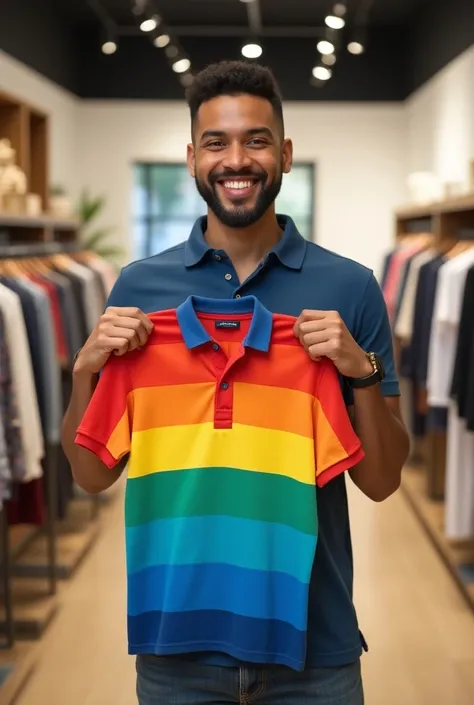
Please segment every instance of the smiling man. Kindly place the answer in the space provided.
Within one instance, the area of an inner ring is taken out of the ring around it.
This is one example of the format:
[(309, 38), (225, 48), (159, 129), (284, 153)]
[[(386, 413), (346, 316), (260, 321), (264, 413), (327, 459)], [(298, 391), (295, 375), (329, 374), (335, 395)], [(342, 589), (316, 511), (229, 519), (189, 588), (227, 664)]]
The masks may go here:
[[(198, 219), (185, 243), (123, 269), (98, 326), (76, 358), (72, 399), (63, 425), (63, 444), (78, 484), (91, 493), (111, 487), (129, 460), (126, 511), (129, 588), (128, 619), (129, 652), (137, 655), (137, 692), (140, 705), (158, 704), (363, 705), (360, 657), (366, 647), (352, 602), (353, 568), (345, 473), (371, 500), (382, 501), (396, 491), (408, 452), (408, 436), (401, 420), (390, 328), (382, 295), (371, 270), (303, 239), (289, 216), (275, 213), (275, 200), (292, 165), (292, 143), (285, 135), (281, 98), (271, 71), (254, 63), (226, 62), (208, 67), (198, 75), (188, 93), (192, 135), (187, 154), (188, 168), (208, 208), (207, 217)], [(269, 422), (284, 432), (268, 436), (261, 429)]]

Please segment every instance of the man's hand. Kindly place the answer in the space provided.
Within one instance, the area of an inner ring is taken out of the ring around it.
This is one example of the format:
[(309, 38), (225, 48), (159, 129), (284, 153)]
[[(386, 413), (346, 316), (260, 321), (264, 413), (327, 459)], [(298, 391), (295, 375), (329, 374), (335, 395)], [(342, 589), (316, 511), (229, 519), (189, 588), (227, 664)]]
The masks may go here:
[(145, 314), (138, 308), (118, 307), (108, 307), (101, 317), (97, 326), (91, 334), (78, 355), (74, 368), (74, 372), (87, 372), (91, 374), (97, 374), (105, 364), (111, 354), (122, 355), (137, 348), (144, 347), (153, 328), (153, 324)]
[(373, 372), (373, 368), (365, 353), (355, 341), (338, 313), (333, 311), (304, 310), (297, 319), (294, 328), (294, 333), (313, 360), (317, 360), (322, 357), (326, 357), (332, 360), (340, 373), (345, 377), (360, 378), (368, 376)]

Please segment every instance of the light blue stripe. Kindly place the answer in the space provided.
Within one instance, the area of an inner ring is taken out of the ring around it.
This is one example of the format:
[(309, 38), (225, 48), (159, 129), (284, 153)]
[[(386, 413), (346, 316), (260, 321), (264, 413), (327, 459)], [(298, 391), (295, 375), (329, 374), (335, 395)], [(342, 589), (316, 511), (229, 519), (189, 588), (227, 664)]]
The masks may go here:
[(203, 563), (224, 563), (251, 569), (287, 573), (303, 583), (309, 582), (315, 553), (316, 539), (289, 526), (243, 518), (213, 515), (202, 517), (185, 517), (156, 520), (147, 524), (126, 528), (127, 550), (127, 567), (130, 574), (151, 566), (164, 565), (183, 565)]
[(306, 630), (307, 620), (308, 586), (283, 573), (258, 571), (228, 565), (204, 564), (183, 566), (163, 566), (151, 567), (128, 577), (128, 614), (132, 617), (148, 612), (186, 612), (204, 610), (221, 610), (243, 616), (269, 620), (281, 620), (302, 631)]

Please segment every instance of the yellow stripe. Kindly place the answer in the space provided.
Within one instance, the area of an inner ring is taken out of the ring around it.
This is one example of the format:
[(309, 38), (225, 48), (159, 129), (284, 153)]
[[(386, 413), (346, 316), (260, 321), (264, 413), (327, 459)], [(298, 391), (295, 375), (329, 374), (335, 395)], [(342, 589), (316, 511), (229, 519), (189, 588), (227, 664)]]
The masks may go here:
[(128, 477), (133, 478), (158, 472), (181, 469), (205, 467), (234, 467), (245, 470), (283, 475), (307, 484), (315, 484), (315, 467), (314, 440), (292, 433), (248, 426), (235, 423), (232, 429), (214, 429), (213, 422), (200, 424), (159, 428), (133, 433)]

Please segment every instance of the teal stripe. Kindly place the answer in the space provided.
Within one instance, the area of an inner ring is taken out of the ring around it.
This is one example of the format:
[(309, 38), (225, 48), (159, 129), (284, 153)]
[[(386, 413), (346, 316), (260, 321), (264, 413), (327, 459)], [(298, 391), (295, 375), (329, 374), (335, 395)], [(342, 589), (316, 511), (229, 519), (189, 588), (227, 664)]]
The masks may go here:
[(256, 570), (280, 572), (292, 576), (302, 583), (309, 583), (316, 543), (316, 538), (284, 525), (273, 523), (223, 516), (207, 516), (157, 520), (147, 524), (126, 529), (128, 574), (133, 574), (146, 568), (161, 565), (224, 564)]

